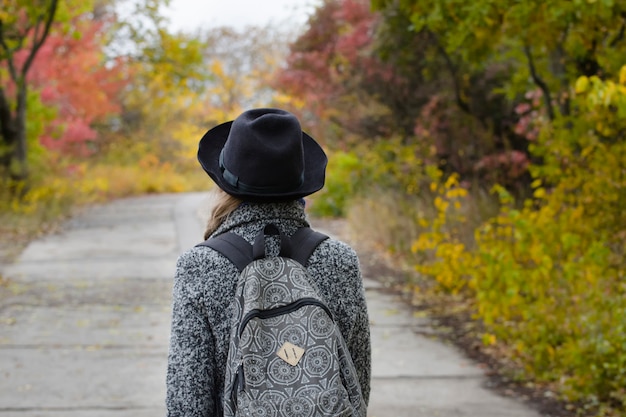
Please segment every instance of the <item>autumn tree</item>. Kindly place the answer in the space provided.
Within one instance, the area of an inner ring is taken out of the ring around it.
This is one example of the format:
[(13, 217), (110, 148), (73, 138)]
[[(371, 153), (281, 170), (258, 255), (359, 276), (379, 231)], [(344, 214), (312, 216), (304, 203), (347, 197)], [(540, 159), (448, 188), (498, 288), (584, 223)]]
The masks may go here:
[(177, 155), (180, 144), (175, 140), (176, 132), (180, 125), (192, 122), (192, 113), (196, 111), (202, 86), (209, 77), (201, 52), (202, 43), (196, 38), (183, 34), (173, 34), (162, 28), (156, 32), (156, 36), (139, 50), (138, 54), (130, 56), (128, 64), (129, 83), (120, 96), (121, 109), (118, 126), (109, 135), (107, 150), (113, 150), (119, 162), (128, 161), (132, 162), (147, 156), (156, 162), (173, 161)]
[[(532, 179), (529, 198), (522, 203), (501, 187), (494, 187), (499, 197), (500, 211), (469, 235), (475, 239), (465, 241), (448, 209), (459, 195), (456, 180), (446, 182), (434, 203), (441, 217), (418, 222), (431, 230), (417, 238), (412, 251), (420, 256), (415, 268), (455, 295), (466, 290), (476, 311), (471, 313), (487, 327), (483, 342), (496, 351), (505, 353), (508, 362), (518, 364), (519, 375), (548, 385), (553, 393), (577, 402), (568, 406), (584, 414), (622, 416), (626, 407), (623, 385), (624, 341), (619, 311), (624, 311), (624, 222), (626, 118), (624, 94), (626, 81), (624, 63), (626, 19), (624, 2), (613, 1), (464, 1), (378, 0), (372, 2), (384, 15), (403, 14), (409, 23), (400, 28), (406, 36), (428, 33), (436, 39), (440, 56), (449, 58), (452, 65), (442, 72), (460, 85), (458, 107), (471, 103), (465, 93), (472, 84), (474, 74), (500, 67), (499, 84), (486, 90), (506, 98), (520, 116), (514, 129), (530, 143), (528, 151), (534, 159), (529, 168)], [(463, 217), (476, 198), (465, 199)], [(499, 163), (495, 157), (483, 165)]]
[[(436, 144), (438, 151), (437, 159), (445, 162), (451, 169), (471, 174), (473, 163), (494, 147), (487, 138), (492, 128), (495, 136), (506, 136), (504, 119), (514, 112), (501, 95), (494, 94), (489, 90), (500, 85), (500, 74), (497, 70), (475, 71), (465, 78), (458, 68), (452, 68), (459, 83), (453, 82), (446, 69), (451, 62), (450, 57), (441, 55), (435, 35), (426, 31), (416, 32), (406, 30), (412, 24), (406, 14), (384, 10), (374, 14), (366, 1), (337, 0), (325, 2), (310, 19), (308, 30), (293, 43), (286, 67), (280, 74), (276, 82), (277, 88), (301, 99), (307, 112), (314, 114), (317, 121), (322, 121), (321, 125), (334, 125), (323, 135), (341, 143), (351, 136), (358, 140), (384, 140), (395, 135), (402, 137), (405, 144), (418, 140), (425, 144)], [(470, 115), (459, 114), (459, 109)]]
[[(28, 176), (27, 157), (26, 122), (26, 106), (28, 89), (27, 76), (33, 64), (35, 58), (48, 36), (59, 7), (59, 1), (55, 0), (31, 2), (31, 1), (7, 0), (2, 2), (2, 11), (0, 11), (0, 58), (2, 66), (0, 70), (0, 131), (2, 135), (2, 145), (0, 157), (0, 162), (3, 168), (9, 171), (12, 177), (19, 180), (23, 180)], [(10, 80), (11, 84), (6, 84), (6, 77)]]
[[(59, 31), (51, 33), (36, 58), (28, 80), (38, 92), (42, 103), (56, 110), (56, 117), (47, 123), (39, 141), (44, 148), (72, 156), (86, 156), (98, 150), (98, 133), (95, 128), (97, 123), (106, 128), (108, 116), (119, 114), (120, 108), (119, 95), (123, 87), (128, 84), (127, 63), (123, 58), (107, 59), (104, 54), (105, 43), (110, 17), (101, 16), (96, 19), (90, 16), (84, 16), (73, 19), (72, 24), (81, 35), (64, 34)], [(32, 114), (31, 120), (37, 116)]]
[(311, 126), (325, 126), (321, 135), (336, 143), (343, 142), (357, 136), (374, 138), (399, 132), (405, 135), (412, 130), (411, 110), (420, 98), (415, 96), (413, 86), (390, 66), (381, 61), (374, 53), (374, 35), (380, 18), (370, 11), (368, 2), (361, 0), (325, 1), (310, 18), (307, 29), (291, 46), (285, 69), (279, 73), (275, 85), (277, 89), (300, 99), (305, 110), (302, 120), (310, 119)]
[(211, 72), (212, 77), (207, 83), (205, 93), (207, 109), (211, 108), (216, 121), (235, 116), (247, 108), (258, 106), (269, 106), (277, 97), (272, 84), (274, 75), (280, 70), (288, 51), (288, 44), (286, 40), (290, 37), (290, 29), (267, 26), (249, 26), (242, 29), (223, 27), (205, 30), (200, 35), (205, 46), (203, 52), (205, 61)]
[(568, 88), (579, 75), (615, 76), (622, 62), (617, 58), (626, 50), (626, 4), (616, 1), (573, 1), (565, 0), (546, 2), (536, 0), (523, 2), (487, 0), (468, 2), (457, 0), (448, 0), (436, 3), (420, 0), (398, 2), (391, 0), (372, 0), (374, 9), (401, 13), (408, 16), (411, 24), (404, 30), (415, 32), (428, 31), (437, 37), (440, 46), (446, 54), (457, 56), (458, 60), (479, 66), (487, 62), (512, 62), (516, 65), (510, 69), (507, 85), (509, 94), (524, 93), (533, 88), (540, 89), (547, 114), (552, 121), (557, 112), (569, 114)]
[(427, 29), (416, 31), (410, 29), (413, 25), (408, 14), (391, 6), (380, 10), (381, 22), (375, 35), (376, 53), (397, 72), (411, 82), (413, 95), (422, 98), (412, 102), (411, 113), (416, 141), (428, 143), (436, 149), (436, 160), (444, 171), (460, 173), (464, 179), (477, 178), (489, 185), (497, 180), (517, 188), (526, 181), (525, 168), (528, 163), (527, 154), (528, 140), (515, 129), (519, 118), (515, 110), (520, 97), (507, 96), (504, 92), (512, 63), (506, 60), (500, 61), (485, 60), (476, 64), (469, 63), (463, 59), (459, 51), (447, 51), (443, 48), (438, 35)]

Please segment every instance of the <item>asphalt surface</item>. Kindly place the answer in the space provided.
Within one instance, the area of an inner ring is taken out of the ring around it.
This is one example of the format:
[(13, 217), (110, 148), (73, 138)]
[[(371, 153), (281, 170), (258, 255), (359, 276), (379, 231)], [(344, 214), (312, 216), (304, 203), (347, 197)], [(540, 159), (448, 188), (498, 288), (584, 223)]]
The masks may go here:
[[(178, 255), (201, 240), (207, 203), (205, 194), (179, 194), (125, 199), (90, 209), (68, 222), (60, 232), (32, 242), (14, 263), (0, 266), (0, 273), (12, 283), (0, 289), (0, 417), (133, 417), (164, 416), (165, 376), (170, 320), (171, 284)], [(369, 417), (539, 417), (537, 413), (517, 400), (503, 397), (485, 387), (486, 378), (482, 369), (454, 348), (434, 338), (428, 319), (414, 317), (400, 299), (384, 290), (376, 280), (364, 276), (372, 328), (373, 372)]]

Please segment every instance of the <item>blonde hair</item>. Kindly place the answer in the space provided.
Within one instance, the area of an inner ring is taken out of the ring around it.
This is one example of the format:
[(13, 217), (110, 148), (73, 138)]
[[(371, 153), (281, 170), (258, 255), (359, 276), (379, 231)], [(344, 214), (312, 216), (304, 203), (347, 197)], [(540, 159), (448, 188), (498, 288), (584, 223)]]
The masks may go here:
[(208, 239), (211, 234), (215, 232), (222, 222), (227, 219), (232, 212), (244, 201), (225, 192), (218, 187), (214, 187), (211, 193), (211, 207), (204, 235), (204, 239)]

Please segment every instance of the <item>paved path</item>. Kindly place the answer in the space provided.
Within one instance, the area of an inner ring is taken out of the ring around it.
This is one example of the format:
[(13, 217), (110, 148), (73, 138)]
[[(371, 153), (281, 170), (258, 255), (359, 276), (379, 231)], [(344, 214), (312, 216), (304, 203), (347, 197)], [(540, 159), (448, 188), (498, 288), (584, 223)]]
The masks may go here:
[[(31, 243), (14, 264), (1, 266), (3, 275), (13, 281), (9, 287), (0, 289), (0, 417), (164, 417), (164, 382), (169, 331), (171, 282), (177, 256), (201, 238), (206, 202), (204, 194), (181, 194), (126, 199), (91, 209), (69, 222), (63, 231)], [(427, 320), (414, 318), (399, 300), (384, 292), (376, 282), (365, 277), (372, 327), (373, 353), (373, 382), (369, 417), (539, 417), (536, 413), (513, 400), (503, 398), (482, 387), (485, 379), (482, 371), (453, 348), (423, 335), (429, 329)]]

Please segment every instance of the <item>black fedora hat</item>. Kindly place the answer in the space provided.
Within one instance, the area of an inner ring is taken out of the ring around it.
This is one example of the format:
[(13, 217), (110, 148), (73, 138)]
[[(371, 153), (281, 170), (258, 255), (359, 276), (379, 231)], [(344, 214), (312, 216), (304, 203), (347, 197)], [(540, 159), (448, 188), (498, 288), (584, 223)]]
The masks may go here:
[(219, 125), (207, 131), (199, 142), (198, 159), (202, 167), (219, 187), (229, 194), (250, 201), (267, 201), (297, 199), (314, 193), (324, 186), (327, 158), (323, 150), (314, 139), (302, 131), (299, 121), (292, 113), (283, 110), (268, 108), (247, 110), (234, 120)]

